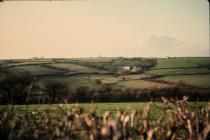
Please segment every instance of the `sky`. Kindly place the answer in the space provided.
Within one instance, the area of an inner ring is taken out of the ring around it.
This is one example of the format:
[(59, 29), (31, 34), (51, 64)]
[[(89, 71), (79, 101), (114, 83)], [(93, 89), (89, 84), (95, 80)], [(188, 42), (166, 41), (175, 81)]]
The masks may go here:
[(103, 56), (106, 57), (160, 57), (173, 56), (177, 57), (188, 56), (209, 56), (209, 5), (207, 0), (71, 0), (69, 1), (15, 1), (11, 2), (7, 1), (0, 4), (0, 59), (23, 58), (39, 57), (43, 56), (47, 58), (54, 58), (91, 57)]

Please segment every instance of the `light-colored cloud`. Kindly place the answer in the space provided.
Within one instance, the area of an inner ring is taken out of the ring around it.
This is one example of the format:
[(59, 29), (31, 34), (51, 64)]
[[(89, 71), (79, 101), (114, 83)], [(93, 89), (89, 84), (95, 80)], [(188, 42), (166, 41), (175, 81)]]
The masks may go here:
[(160, 48), (158, 47), (165, 49), (172, 47), (179, 46), (177, 45), (182, 45), (183, 43), (179, 40), (175, 38), (167, 36), (163, 36), (151, 35), (146, 41), (145, 45), (147, 46), (154, 47)]
[(174, 37), (166, 36), (150, 35), (145, 41), (144, 45), (146, 49), (146, 52), (144, 53), (149, 53), (150, 51), (151, 56), (160, 56), (158, 57), (167, 56), (173, 56), (177, 57), (190, 56), (199, 56), (208, 55), (208, 46), (203, 46), (202, 44), (190, 42), (184, 41), (180, 39)]
[(164, 56), (168, 55), (177, 56), (208, 56), (209, 28), (209, 6), (205, 1), (199, 0), (175, 0), (171, 1), (167, 0), (92, 0), (91, 1), (55, 2), (5, 2), (0, 5), (0, 58), (26, 58), (35, 56), (56, 57), (85, 57), (102, 55), (103, 56), (123, 56), (128, 57), (137, 56), (141, 57), (154, 56)]

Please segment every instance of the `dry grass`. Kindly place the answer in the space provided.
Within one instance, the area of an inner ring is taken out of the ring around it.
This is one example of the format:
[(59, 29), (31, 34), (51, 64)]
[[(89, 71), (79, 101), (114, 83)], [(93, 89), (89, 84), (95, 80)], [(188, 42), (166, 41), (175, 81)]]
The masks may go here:
[(183, 97), (183, 99), (176, 101), (162, 98), (162, 105), (159, 105), (162, 115), (157, 120), (151, 119), (151, 114), (152, 104), (148, 103), (143, 110), (137, 110), (133, 109), (127, 110), (120, 110), (115, 113), (109, 112), (107, 111), (102, 114), (98, 112), (96, 108), (93, 108), (86, 112), (78, 105), (70, 106), (67, 104), (57, 106), (56, 112), (57, 110), (59, 112), (59, 116), (53, 116), (49, 115), (49, 110), (35, 111), (26, 111), (20, 115), (15, 108), (5, 109), (0, 112), (0, 135), (1, 139), (44, 139), (42, 140), (48, 139), (65, 140), (74, 139), (103, 140), (130, 140), (134, 139), (153, 140), (206, 140), (210, 138), (210, 125), (209, 121), (210, 105), (200, 108), (193, 108), (188, 107), (187, 97)]

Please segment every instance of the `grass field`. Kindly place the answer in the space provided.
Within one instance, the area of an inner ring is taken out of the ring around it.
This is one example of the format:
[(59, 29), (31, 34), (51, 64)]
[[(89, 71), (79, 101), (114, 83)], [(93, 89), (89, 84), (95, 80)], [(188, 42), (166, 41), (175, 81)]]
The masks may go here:
[(185, 57), (181, 58), (159, 58), (157, 59), (157, 63), (153, 69), (157, 69), (170, 68), (176, 68), (183, 67), (187, 68), (192, 67), (196, 67), (209, 66), (210, 64), (210, 58), (208, 57)]
[(106, 73), (106, 71), (102, 70), (101, 70), (94, 68), (89, 67), (76, 64), (69, 64), (63, 63), (59, 63), (57, 64), (51, 64), (48, 66), (52, 66), (52, 67), (65, 69), (71, 72), (82, 73)]
[(209, 69), (205, 67), (203, 68), (174, 68), (162, 69), (158, 69), (150, 70), (149, 72), (150, 74), (163, 75), (165, 76), (170, 75), (186, 75), (201, 74), (210, 74), (210, 69)]
[(112, 84), (120, 82), (120, 80), (123, 78), (117, 78), (112, 75), (91, 75), (90, 78), (90, 80), (94, 81), (99, 80), (103, 83), (106, 84)]
[[(78, 104), (81, 108), (83, 108), (86, 113), (92, 109), (96, 109), (98, 113), (103, 113), (106, 111), (108, 111), (112, 113), (116, 113), (119, 110), (133, 110), (142, 111), (148, 103), (136, 102), (126, 102), (122, 103), (82, 103)], [(51, 114), (56, 116), (59, 115), (57, 111), (59, 104), (53, 104), (52, 105), (46, 104), (40, 104), (42, 105), (36, 104), (38, 105), (15, 105), (15, 108), (21, 113), (22, 111), (26, 111), (26, 110), (31, 112), (33, 111), (37, 111), (48, 110)], [(156, 102), (153, 102), (152, 105), (151, 115), (151, 119), (157, 119), (162, 115), (163, 111), (164, 105)], [(193, 109), (198, 108), (206, 106), (209, 103), (203, 102), (192, 102), (187, 104), (190, 106), (188, 107), (195, 108)], [(9, 107), (14, 107), (11, 105), (0, 105), (0, 110), (6, 109)], [(61, 105), (64, 107), (72, 107), (76, 105), (77, 104), (60, 104)]]
[[(78, 105), (86, 111), (84, 112), (87, 112), (94, 108), (100, 113), (105, 113), (103, 112), (108, 111), (112, 113), (116, 113), (119, 110), (130, 110), (135, 109), (139, 111), (144, 109), (143, 108), (146, 106), (146, 103), (82, 103)], [(15, 106), (16, 108), (19, 112), (20, 113), (26, 110), (31, 112), (36, 111), (48, 110), (50, 113), (52, 115), (56, 117), (57, 116), (59, 116), (58, 112), (57, 112), (59, 104), (49, 105), (45, 105), (41, 104), (43, 105), (17, 105)], [(155, 105), (153, 105), (151, 116), (154, 119), (156, 119), (161, 115), (159, 111), (159, 108), (155, 107)], [(7, 109), (8, 107), (12, 107), (13, 106), (0, 105), (0, 110)], [(74, 106), (76, 104), (68, 104), (68, 107)], [(65, 104), (62, 106), (66, 106)]]
[(147, 76), (143, 75), (131, 75), (125, 76), (126, 81), (122, 81), (122, 77), (115, 77), (112, 75), (77, 75), (75, 76), (58, 77), (48, 78), (42, 78), (36, 82), (40, 83), (38, 84), (41, 85), (42, 85), (48, 81), (55, 81), (64, 82), (68, 83), (69, 86), (74, 92), (78, 87), (83, 86), (87, 86), (91, 88), (91, 89), (95, 89), (100, 88), (100, 85), (97, 85), (96, 80), (100, 80), (103, 84), (111, 85), (114, 88), (123, 88), (121, 87), (128, 88), (147, 88), (157, 86), (166, 86), (166, 84), (155, 83), (155, 82), (143, 80), (139, 79)]
[(169, 76), (165, 76), (157, 79), (159, 79), (173, 82), (182, 81), (190, 85), (195, 86), (206, 87), (210, 87), (210, 74), (206, 74), (208, 75), (179, 75)]
[(165, 87), (169, 85), (150, 81), (142, 80), (130, 80), (128, 81), (123, 81), (115, 85), (115, 89), (116, 87), (127, 88), (150, 88), (158, 86), (159, 87)]
[[(168, 132), (175, 133), (177, 134), (179, 139), (185, 139), (189, 137), (193, 138), (198, 135), (201, 135), (203, 131), (197, 131), (200, 130), (207, 130), (205, 137), (200, 139), (206, 140), (209, 133), (208, 125), (209, 117), (209, 110), (207, 107), (207, 103), (197, 103), (193, 102), (179, 105), (171, 104), (167, 105), (155, 102), (151, 103), (122, 103), (88, 104), (80, 104), (79, 107), (72, 104), (34, 105), (25, 105), (11, 106), (0, 106), (1, 118), (1, 133), (2, 139), (69, 139), (92, 139), (94, 135), (94, 139), (106, 139), (109, 137), (112, 139), (116, 138), (114, 134), (121, 136), (124, 139), (148, 139), (148, 133), (152, 133), (149, 138), (150, 140), (157, 137), (157, 139), (169, 139)], [(188, 129), (189, 123), (192, 127)], [(151, 132), (156, 129), (155, 133)], [(104, 135), (105, 131), (108, 135)], [(195, 136), (191, 135), (195, 133)]]
[(31, 65), (33, 66), (29, 65), (31, 66), (19, 66), (8, 68), (8, 72), (9, 71), (13, 73), (20, 72), (26, 72), (26, 71), (31, 73), (31, 74), (36, 76), (39, 75), (44, 75), (55, 74), (59, 72), (58, 70), (48, 68), (40, 66), (41, 65)]
[(3, 64), (5, 65), (3, 66), (10, 67), (20, 66), (33, 65), (48, 64), (54, 62), (52, 60), (48, 60), (42, 59), (44, 60), (27, 60), (23, 61), (25, 60), (20, 60), (7, 63)]
[(95, 80), (91, 79), (89, 76), (85, 75), (77, 75), (75, 76), (71, 76), (59, 77), (55, 77), (47, 78), (49, 77), (42, 78), (38, 80), (37, 79), (37, 84), (41, 86), (43, 86), (46, 82), (50, 81), (54, 81), (63, 82), (67, 83), (69, 87), (72, 91), (74, 91), (78, 88), (82, 86), (88, 87), (92, 89), (97, 89), (99, 87), (95, 82)]
[[(155, 86), (167, 86), (167, 84), (161, 84), (157, 82), (144, 79), (145, 78), (149, 78), (153, 75), (162, 76), (157, 79), (168, 81), (171, 82), (182, 81), (189, 85), (205, 87), (209, 87), (210, 68), (210, 58), (206, 57), (167, 58), (155, 58), (157, 62), (151, 69), (147, 70), (142, 74), (129, 75), (125, 75), (125, 81), (122, 81), (122, 76), (118, 77), (114, 77), (113, 75), (109, 74), (112, 70), (123, 66), (132, 65), (145, 65), (148, 61), (148, 59), (138, 58), (99, 57), (98, 57), (94, 58), (77, 58), (55, 59), (39, 59), (35, 60), (31, 59), (5, 60), (0, 61), (4, 65), (2, 66), (7, 66), (8, 71), (13, 72), (20, 72), (27, 71), (31, 72), (34, 76), (40, 76), (37, 81), (39, 85), (45, 83), (46, 81), (50, 81), (54, 80), (67, 82), (71, 89), (75, 90), (77, 88), (81, 86), (88, 86), (91, 88), (98, 88), (98, 86), (95, 82), (99, 80), (104, 84), (110, 85), (114, 88), (149, 88)], [(58, 78), (57, 76), (52, 77), (53, 74), (59, 74)], [(5, 74), (0, 72), (0, 76)], [(76, 76), (73, 74), (77, 74)]]
[(159, 58), (157, 59), (157, 63), (153, 68), (146, 72), (148, 74), (150, 74), (158, 76), (158, 77), (161, 76), (160, 78), (156, 78), (158, 79), (166, 81), (173, 82), (182, 81), (189, 85), (203, 87), (210, 87), (209, 81), (210, 77), (210, 58), (208, 57), (190, 57), (186, 58)]

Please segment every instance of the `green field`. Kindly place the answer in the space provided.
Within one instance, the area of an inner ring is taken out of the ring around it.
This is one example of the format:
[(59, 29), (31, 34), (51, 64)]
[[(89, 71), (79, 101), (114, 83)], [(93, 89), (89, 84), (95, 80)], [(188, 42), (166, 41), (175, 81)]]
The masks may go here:
[[(105, 113), (103, 112), (108, 111), (112, 113), (116, 113), (119, 110), (128, 110), (130, 111), (135, 110), (140, 111), (144, 110), (145, 106), (149, 104), (148, 103), (136, 102), (137, 103), (131, 102), (126, 102), (122, 103), (89, 103), (71, 104), (54, 104), (48, 105), (50, 104), (34, 105), (15, 105), (16, 110), (20, 112), (21, 113), (22, 111), (26, 111), (26, 110), (30, 112), (37, 111), (47, 110), (49, 111), (51, 115), (59, 116), (58, 112), (58, 107), (62, 105), (62, 107), (70, 108), (76, 105), (77, 105), (84, 109), (85, 112), (87, 112), (91, 110), (92, 109), (96, 109), (96, 111), (100, 113)], [(163, 108), (166, 107), (162, 104), (153, 102), (152, 104), (151, 113), (151, 119), (158, 119), (162, 114), (163, 116)], [(206, 106), (208, 104), (205, 102), (192, 102), (187, 105), (191, 108), (198, 108)], [(6, 109), (15, 106), (9, 105), (0, 105), (0, 110)]]
[[(137, 111), (143, 110), (146, 105), (146, 103), (83, 103), (78, 105), (86, 111), (84, 112), (87, 112), (94, 108), (95, 109), (100, 113), (105, 113), (103, 112), (108, 111), (112, 113), (116, 113), (119, 110), (134, 110), (132, 109), (139, 110)], [(58, 107), (59, 106), (58, 104), (52, 105), (45, 105), (41, 104), (43, 105), (17, 105), (15, 106), (17, 111), (20, 113), (26, 111), (26, 110), (31, 112), (36, 111), (48, 110), (50, 113), (52, 115), (56, 117), (59, 116)], [(160, 110), (161, 108), (156, 107), (155, 104), (152, 107), (151, 118), (156, 119), (161, 115)], [(0, 105), (0, 110), (7, 109), (8, 107), (12, 107), (13, 106)], [(63, 104), (64, 107), (72, 107), (76, 104)]]
[(32, 65), (36, 65), (47, 64), (52, 63), (54, 62), (50, 59), (46, 59), (36, 60), (28, 60), (22, 59), (24, 60), (13, 60), (10, 62), (5, 62), (4, 65), (6, 67), (12, 67), (19, 66)]
[[(103, 135), (103, 131), (106, 127), (109, 134), (118, 132), (119, 135), (132, 133), (129, 139), (144, 139), (145, 130), (148, 133), (156, 129), (157, 131), (154, 136), (158, 139), (165, 139), (167, 133), (173, 129), (180, 131), (175, 131), (179, 138), (184, 139), (188, 137), (188, 125), (193, 126), (189, 131), (194, 133), (198, 133), (197, 129), (199, 125), (203, 131), (208, 128), (209, 114), (207, 107), (207, 103), (188, 102), (180, 105), (176, 104), (164, 104), (155, 102), (147, 103), (126, 103), (111, 103), (81, 104), (77, 105), (71, 104), (33, 105), (20, 105), (12, 106), (0, 105), (1, 119), (1, 124), (2, 140), (6, 137), (14, 139), (65, 139), (74, 139), (91, 139), (90, 132), (96, 133), (101, 137), (98, 139), (107, 139), (107, 135)], [(127, 139), (127, 136), (121, 139)], [(74, 135), (66, 135), (70, 133)]]
[(208, 57), (190, 57), (186, 58), (161, 58), (157, 59), (157, 63), (153, 68), (146, 72), (148, 74), (150, 74), (157, 77), (158, 80), (162, 80), (172, 82), (176, 82), (181, 81), (189, 85), (203, 87), (210, 87), (210, 81), (209, 83), (210, 75), (210, 58)]
[(165, 87), (168, 85), (166, 84), (155, 82), (143, 80), (130, 80), (128, 81), (123, 81), (116, 85), (115, 86), (123, 88), (145, 88), (160, 87)]
[(90, 78), (90, 80), (94, 81), (99, 80), (103, 83), (106, 84), (114, 84), (120, 82), (120, 80), (123, 78), (117, 77), (119, 78), (112, 76), (114, 75), (91, 75)]
[(210, 68), (209, 70), (210, 62), (210, 58), (205, 57), (203, 58), (199, 58), (194, 57), (196, 58), (161, 58), (157, 59), (157, 63), (156, 64), (148, 73), (153, 74), (161, 75), (184, 74), (197, 74), (206, 73), (210, 74)]
[(157, 79), (168, 81), (175, 82), (181, 81), (193, 86), (208, 87), (210, 87), (210, 76), (209, 74), (207, 75), (181, 75), (169, 76), (165, 76)]
[(152, 74), (167, 76), (170, 75), (186, 75), (201, 74), (210, 74), (210, 69), (209, 69), (206, 67), (202, 68), (174, 68), (162, 69), (158, 69), (150, 70), (149, 73)]
[[(80, 104), (79, 105), (79, 106), (87, 110), (88, 110), (94, 107), (95, 109), (95, 107), (100, 111), (105, 111), (107, 110), (116, 112), (114, 111), (117, 111), (119, 109), (127, 109), (134, 108), (138, 110), (144, 109), (142, 108), (145, 107), (146, 103), (82, 103)], [(41, 105), (16, 105), (16, 108), (19, 110), (25, 110), (27, 109), (31, 111), (36, 110), (45, 110), (47, 109), (52, 110), (56, 108), (56, 107), (60, 105), (56, 104), (52, 105), (47, 104)], [(0, 110), (4, 109), (5, 108), (10, 107), (6, 105), (0, 105)], [(73, 106), (76, 104), (68, 104), (69, 106)], [(65, 106), (67, 104), (62, 104)]]
[(106, 73), (106, 71), (97, 69), (98, 68), (95, 68), (84, 66), (77, 64), (73, 64), (69, 63), (71, 64), (65, 63), (59, 63), (55, 64), (51, 64), (47, 66), (51, 66), (55, 68), (56, 68), (60, 69), (59, 68), (67, 70), (71, 73), (75, 72), (76, 73)]
[(158, 58), (157, 60), (157, 64), (151, 69), (156, 69), (171, 68), (175, 68), (186, 67), (184, 68), (196, 67), (209, 66), (210, 64), (210, 58), (208, 57), (179, 57), (181, 58), (177, 57), (179, 58)]
[(46, 75), (59, 73), (59, 71), (54, 69), (47, 68), (39, 65), (31, 65), (27, 66), (19, 66), (7, 68), (9, 72), (15, 73), (18, 72), (29, 72), (33, 75), (37, 76), (38, 75)]
[(97, 86), (94, 80), (90, 80), (90, 78), (88, 76), (84, 75), (78, 75), (76, 76), (72, 76), (60, 77), (46, 78), (48, 77), (40, 79), (39, 78), (38, 82), (41, 86), (42, 85), (48, 81), (52, 81), (65, 82), (69, 85), (70, 89), (74, 91), (78, 88), (82, 86), (87, 86), (91, 88), (92, 89), (96, 89), (97, 87)]
[[(0, 77), (2, 77), (6, 71), (14, 73), (22, 72), (27, 71), (33, 75), (39, 77), (36, 81), (38, 85), (42, 86), (47, 81), (62, 81), (67, 82), (70, 88), (74, 90), (81, 86), (87, 86), (94, 89), (100, 88), (100, 85), (97, 85), (96, 82), (98, 80), (104, 84), (109, 85), (113, 88), (150, 88), (156, 86), (162, 86), (160, 87), (168, 86), (167, 82), (173, 82), (182, 81), (189, 85), (204, 87), (210, 87), (210, 58), (206, 57), (191, 57), (169, 58), (153, 58), (153, 60), (156, 60), (156, 64), (148, 69), (144, 69), (144, 73), (140, 74), (124, 74), (124, 80), (122, 76), (115, 77), (113, 71), (117, 72), (116, 71), (124, 66), (131, 66), (135, 65), (143, 68), (151, 63), (151, 59), (141, 58), (132, 58), (110, 57), (99, 57), (93, 58), (64, 58), (60, 59), (56, 58), (52, 59), (24, 59), (2, 60), (0, 61), (5, 72), (0, 71)], [(167, 81), (163, 84), (155, 80), (162, 80)]]

